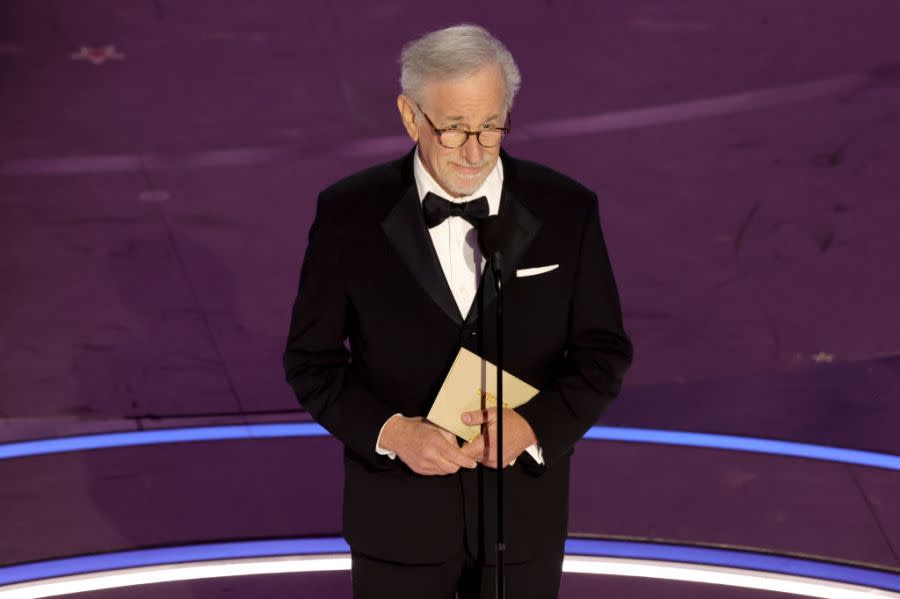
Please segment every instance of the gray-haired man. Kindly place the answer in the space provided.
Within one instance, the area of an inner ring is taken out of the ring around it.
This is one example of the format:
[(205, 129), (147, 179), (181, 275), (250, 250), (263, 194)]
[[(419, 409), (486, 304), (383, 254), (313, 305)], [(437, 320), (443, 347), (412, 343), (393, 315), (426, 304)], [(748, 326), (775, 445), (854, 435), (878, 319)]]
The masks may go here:
[(526, 405), (504, 412), (506, 569), (508, 598), (557, 596), (566, 531), (570, 457), (574, 445), (616, 395), (633, 353), (623, 329), (618, 297), (600, 227), (595, 193), (546, 167), (512, 158), (500, 149), (521, 77), (509, 50), (482, 28), (465, 24), (431, 33), (405, 46), (398, 106), (404, 127), (416, 146), (404, 157), (343, 179), (321, 193), (301, 275), (284, 361), (287, 379), (310, 414), (345, 444), (344, 533), (352, 548), (354, 597), (493, 597), (495, 528), (495, 410), (465, 414), (466, 423), (483, 425), (484, 434), (459, 447), (454, 436), (423, 420), (460, 346), (495, 361), (496, 345), (492, 285), (481, 285), (485, 262), (478, 249), (476, 229), (479, 217), (502, 212), (516, 230), (505, 250), (505, 368), (542, 391)]

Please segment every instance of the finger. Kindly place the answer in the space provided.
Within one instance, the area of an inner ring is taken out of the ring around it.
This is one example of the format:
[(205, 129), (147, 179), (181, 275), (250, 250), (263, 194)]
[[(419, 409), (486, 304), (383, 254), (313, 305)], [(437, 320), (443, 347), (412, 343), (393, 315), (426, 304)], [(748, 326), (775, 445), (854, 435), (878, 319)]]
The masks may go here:
[(441, 428), (438, 428), (438, 431), (445, 440), (454, 445), (456, 445), (456, 435), (451, 432)]
[(479, 461), (482, 464), (496, 469), (498, 456), (497, 453), (497, 449), (495, 444), (493, 438), (488, 436)]
[(407, 464), (413, 472), (420, 475), (427, 476), (432, 476), (442, 474), (432, 463), (430, 460), (418, 460)]
[(432, 476), (437, 474), (437, 472), (433, 470), (430, 466), (416, 465), (415, 467), (411, 466), (410, 467), (415, 473), (424, 476)]
[(481, 463), (488, 459), (490, 456), (492, 446), (490, 433), (486, 430), (484, 434), (477, 435), (471, 442), (464, 444), (461, 450)]
[(463, 445), (460, 449), (464, 454), (475, 460), (480, 461), (484, 454), (485, 440), (482, 435), (478, 435), (470, 442)]
[(477, 410), (465, 412), (461, 415), (462, 422), (468, 425), (475, 425), (493, 422), (496, 418), (496, 408), (488, 408), (481, 410)]
[(440, 454), (443, 459), (453, 464), (456, 468), (463, 467), (471, 469), (476, 467), (477, 465), (475, 458), (468, 455), (459, 448), (455, 446), (449, 446), (442, 449)]
[(456, 473), (461, 466), (446, 458), (443, 454), (437, 454), (432, 459), (432, 466), (437, 474), (451, 474)]
[(496, 448), (492, 445), (490, 437), (488, 441), (485, 446), (482, 453), (481, 463), (488, 464), (492, 467), (496, 467), (497, 455)]

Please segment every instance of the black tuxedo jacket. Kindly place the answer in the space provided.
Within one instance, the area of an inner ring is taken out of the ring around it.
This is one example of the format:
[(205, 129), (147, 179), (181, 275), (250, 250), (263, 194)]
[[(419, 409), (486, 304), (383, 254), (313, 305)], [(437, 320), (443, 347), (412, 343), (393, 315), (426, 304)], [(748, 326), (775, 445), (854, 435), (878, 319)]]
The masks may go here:
[[(375, 451), (377, 437), (384, 422), (396, 412), (412, 417), (426, 415), (460, 346), (496, 361), (495, 290), (487, 267), (470, 313), (461, 315), (445, 278), (424, 221), (413, 173), (413, 151), (406, 156), (343, 179), (320, 194), (301, 273), (283, 360), (286, 377), (304, 408), (344, 445), (344, 534), (352, 549), (378, 558), (407, 563), (436, 563), (450, 558), (462, 539), (473, 554), (492, 562), (495, 542), (495, 471), (481, 467), (445, 476), (422, 476)], [(504, 254), (505, 369), (542, 391), (517, 410), (535, 430), (546, 465), (540, 466), (525, 453), (504, 474), (506, 554), (512, 563), (560, 551), (566, 535), (570, 455), (577, 440), (594, 424), (604, 407), (616, 396), (633, 353), (623, 328), (618, 295), (601, 231), (596, 195), (576, 182), (545, 167), (500, 153), (505, 175), (499, 211), (511, 219), (516, 231)], [(515, 270), (555, 264), (559, 267), (543, 274), (519, 278)]]

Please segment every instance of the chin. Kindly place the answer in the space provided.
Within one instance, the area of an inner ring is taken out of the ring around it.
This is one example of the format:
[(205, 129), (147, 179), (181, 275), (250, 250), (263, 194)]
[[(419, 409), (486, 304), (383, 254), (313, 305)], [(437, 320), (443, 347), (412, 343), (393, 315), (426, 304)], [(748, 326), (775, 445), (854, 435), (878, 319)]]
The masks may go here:
[(471, 195), (480, 187), (486, 178), (487, 173), (481, 173), (472, 177), (461, 177), (458, 175), (448, 177), (446, 185), (447, 190), (455, 194), (464, 195)]
[(475, 182), (464, 182), (466, 183), (458, 182), (459, 183), (450, 182), (448, 186), (448, 191), (463, 196), (472, 194), (481, 186), (482, 180)]

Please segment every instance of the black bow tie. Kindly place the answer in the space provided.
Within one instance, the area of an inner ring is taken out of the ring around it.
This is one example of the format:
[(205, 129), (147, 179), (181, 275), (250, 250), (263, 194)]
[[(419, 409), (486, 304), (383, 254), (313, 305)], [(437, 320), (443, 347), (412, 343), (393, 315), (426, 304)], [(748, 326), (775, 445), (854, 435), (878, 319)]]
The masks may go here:
[(423, 199), (424, 220), (429, 229), (435, 227), (451, 216), (457, 216), (464, 219), (477, 228), (479, 221), (490, 216), (490, 209), (486, 197), (480, 197), (467, 202), (454, 203), (429, 191)]

